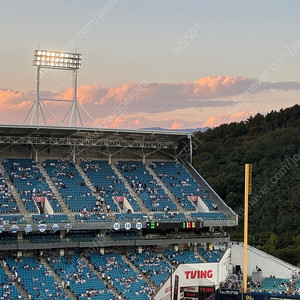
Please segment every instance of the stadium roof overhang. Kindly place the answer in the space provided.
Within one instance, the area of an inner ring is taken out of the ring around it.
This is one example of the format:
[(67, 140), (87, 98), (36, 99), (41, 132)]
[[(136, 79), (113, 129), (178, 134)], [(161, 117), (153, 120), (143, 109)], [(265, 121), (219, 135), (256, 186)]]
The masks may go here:
[(45, 126), (4, 125), (0, 125), (0, 144), (16, 144), (47, 145), (75, 145), (118, 147), (158, 148), (167, 149), (178, 149), (181, 140), (188, 144), (190, 138), (189, 133), (174, 131), (146, 130), (129, 130), (117, 129), (95, 128), (71, 127)]

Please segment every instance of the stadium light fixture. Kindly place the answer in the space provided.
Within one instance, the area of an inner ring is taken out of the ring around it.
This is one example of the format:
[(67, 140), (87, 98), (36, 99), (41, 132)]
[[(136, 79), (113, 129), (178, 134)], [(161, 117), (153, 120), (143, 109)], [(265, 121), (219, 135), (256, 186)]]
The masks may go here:
[(35, 50), (34, 53), (33, 66), (44, 68), (56, 69), (71, 70), (80, 69), (82, 60), (82, 55), (77, 53), (72, 53), (56, 51), (42, 50)]
[[(82, 54), (67, 52), (47, 50), (39, 50), (34, 50), (33, 66), (37, 66), (37, 74), (36, 78), (37, 84), (37, 95), (35, 103), (32, 106), (25, 119), (23, 123), (24, 124), (31, 113), (31, 117), (30, 126), (34, 120), (34, 116), (36, 116), (36, 125), (40, 125), (39, 124), (40, 115), (42, 117), (45, 125), (46, 125), (46, 120), (43, 111), (43, 106), (56, 120), (62, 126), (70, 113), (70, 119), (69, 126), (76, 127), (77, 123), (78, 116), (82, 127), (83, 124), (79, 110), (79, 107), (81, 107), (91, 120), (95, 121), (87, 111), (78, 103), (77, 98), (77, 71), (81, 68), (82, 58)], [(40, 94), (40, 82), (41, 78), (40, 73), (42, 68), (58, 70), (65, 70), (73, 72), (73, 95), (72, 99), (56, 99), (42, 98)], [(45, 104), (49, 101), (59, 101), (70, 102), (71, 106), (61, 123), (61, 121), (58, 118)]]

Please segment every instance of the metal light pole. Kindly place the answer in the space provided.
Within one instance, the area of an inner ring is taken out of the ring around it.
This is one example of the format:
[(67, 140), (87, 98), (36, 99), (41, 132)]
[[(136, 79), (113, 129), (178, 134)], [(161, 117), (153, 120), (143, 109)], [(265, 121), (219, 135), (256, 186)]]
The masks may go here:
[[(77, 123), (76, 115), (78, 114), (81, 125), (82, 127), (83, 125), (81, 117), (79, 110), (79, 106), (83, 109), (78, 103), (77, 98), (77, 72), (79, 68), (80, 70), (82, 59), (82, 55), (77, 53), (71, 53), (55, 51), (43, 50), (35, 50), (34, 53), (33, 66), (37, 66), (37, 79), (36, 77), (37, 84), (36, 99), (34, 104), (33, 104), (24, 121), (23, 124), (25, 123), (30, 114), (32, 114), (31, 118), (30, 125), (32, 125), (35, 114), (36, 125), (39, 125), (40, 121), (40, 113), (41, 113), (45, 126), (46, 122), (43, 111), (43, 106), (62, 126), (69, 113), (71, 112), (69, 126), (73, 126), (76, 127)], [(41, 98), (40, 93), (40, 68), (73, 71), (73, 99), (59, 99)], [(70, 102), (71, 105), (62, 122), (60, 122), (56, 115), (47, 107), (44, 101), (59, 101)], [(92, 117), (88, 114), (90, 118)]]

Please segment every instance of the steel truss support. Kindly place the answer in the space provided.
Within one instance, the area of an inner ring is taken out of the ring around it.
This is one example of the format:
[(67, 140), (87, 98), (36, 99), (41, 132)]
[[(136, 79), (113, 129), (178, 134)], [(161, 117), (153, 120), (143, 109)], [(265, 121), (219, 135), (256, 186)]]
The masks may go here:
[(159, 141), (142, 141), (138, 140), (134, 141), (128, 141), (120, 139), (119, 140), (101, 139), (75, 138), (61, 138), (43, 137), (21, 136), (0, 136), (0, 144), (8, 144), (15, 145), (20, 144), (43, 145), (49, 145), (56, 146), (61, 145), (94, 147), (95, 146), (102, 146), (118, 148), (133, 148), (164, 149), (177, 149), (178, 146), (176, 142), (172, 141), (165, 141), (167, 142)]

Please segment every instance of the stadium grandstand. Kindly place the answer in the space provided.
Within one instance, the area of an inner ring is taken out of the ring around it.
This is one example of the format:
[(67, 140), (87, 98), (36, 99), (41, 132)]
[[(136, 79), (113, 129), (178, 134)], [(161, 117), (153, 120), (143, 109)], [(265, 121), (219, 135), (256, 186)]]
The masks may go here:
[(225, 228), (238, 225), (238, 216), (217, 194), (199, 173), (192, 166), (192, 152), (194, 145), (188, 133), (173, 131), (160, 131), (101, 129), (77, 127), (33, 126), (1, 126), (0, 127), (0, 224), (1, 274), (0, 299), (76, 299), (109, 300), (126, 299), (130, 300), (205, 299), (247, 299), (300, 298), (300, 269), (249, 246), (248, 274), (248, 298), (242, 298), (240, 291), (243, 277), (243, 244), (231, 242)]

